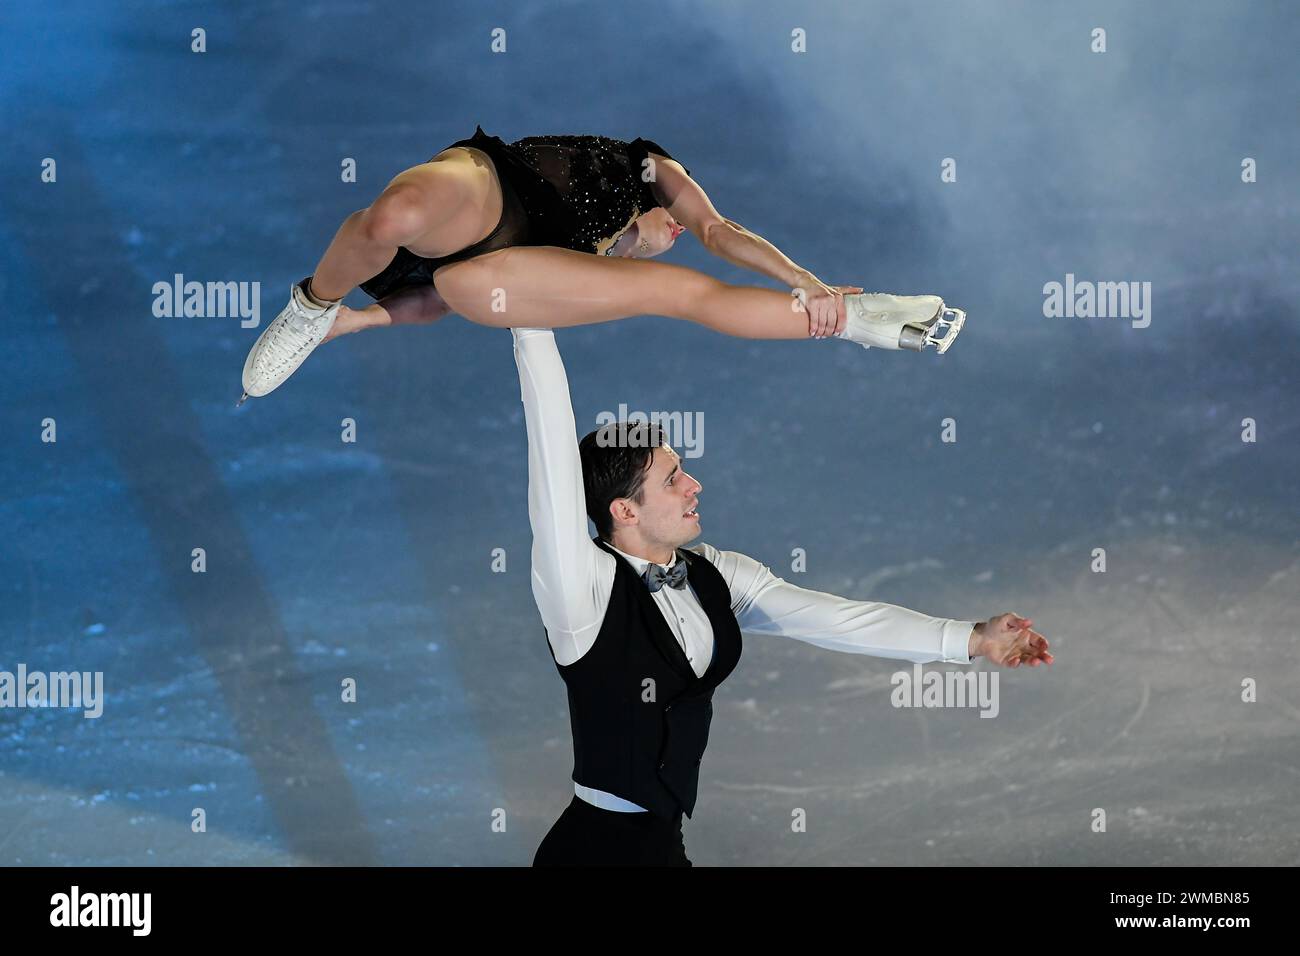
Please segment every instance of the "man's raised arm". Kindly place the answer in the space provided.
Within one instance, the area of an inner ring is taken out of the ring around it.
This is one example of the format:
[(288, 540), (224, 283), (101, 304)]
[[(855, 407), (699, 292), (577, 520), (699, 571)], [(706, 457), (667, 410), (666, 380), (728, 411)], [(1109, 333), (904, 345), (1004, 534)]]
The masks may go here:
[(567, 376), (551, 329), (513, 328), (512, 332), (528, 438), (528, 508), (533, 537), (531, 585), (556, 660), (564, 666), (580, 658), (593, 645), (603, 619), (615, 568), (613, 557), (595, 546), (589, 536), (581, 464)]

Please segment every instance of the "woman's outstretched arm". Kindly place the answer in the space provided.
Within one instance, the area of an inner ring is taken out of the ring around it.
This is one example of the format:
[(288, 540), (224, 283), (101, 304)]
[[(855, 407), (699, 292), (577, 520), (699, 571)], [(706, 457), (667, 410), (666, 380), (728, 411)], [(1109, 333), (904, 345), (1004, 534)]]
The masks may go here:
[(842, 297), (833, 287), (824, 283), (811, 272), (795, 263), (766, 239), (719, 213), (703, 190), (677, 161), (650, 152), (654, 162), (651, 186), (658, 200), (672, 217), (692, 233), (710, 253), (732, 264), (769, 277), (789, 287), (812, 319), (813, 334), (828, 335), (843, 331), (845, 319)]

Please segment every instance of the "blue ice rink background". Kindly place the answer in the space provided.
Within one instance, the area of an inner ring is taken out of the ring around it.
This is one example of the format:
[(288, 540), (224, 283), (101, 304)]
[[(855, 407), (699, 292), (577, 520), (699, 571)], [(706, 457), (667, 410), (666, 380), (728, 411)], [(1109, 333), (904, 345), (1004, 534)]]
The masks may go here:
[[(373, 331), (327, 344), (277, 393), (235, 409), (244, 354), (349, 213), (368, 204), (394, 174), (482, 128), (505, 139), (570, 131), (655, 139), (688, 166), (717, 207), (829, 282), (903, 293), (936, 292), (971, 316), (961, 342), (946, 356), (866, 351), (842, 342), (751, 342), (658, 316), (558, 332), (581, 432), (617, 407), (702, 413), (702, 540), (752, 555), (798, 585), (964, 619), (1020, 611), (1053, 641), (1054, 668), (1000, 673), (1000, 716), (891, 708), (889, 674), (908, 666), (756, 635), (721, 691), (687, 848), (696, 864), (1292, 864), (1300, 847), (1297, 669), (1297, 134), (1299, 20), (1291, 3), (1242, 3), (305, 3), (6, 4), (0, 12), (0, 95), (8, 136), (1, 158), (0, 273), (8, 334), (0, 356), (0, 669), (103, 671), (107, 698), (99, 720), (69, 710), (0, 709), (0, 862), (7, 864), (524, 864), (572, 794), (568, 711), (529, 588), (524, 425), (509, 333), (450, 318), (431, 326)], [(155, 317), (152, 288), (179, 273), (189, 280), (260, 282), (260, 320)], [(1043, 285), (1078, 280), (1151, 282), (1151, 321), (1045, 317)], [(665, 257), (732, 282), (775, 285), (706, 255), (688, 235)], [(357, 183), (339, 181), (343, 158), (356, 158)], [(1106, 548), (1107, 572), (1090, 571), (1093, 549)], [(1258, 703), (1241, 702), (1245, 679), (1258, 681)], [(357, 442), (340, 441), (342, 419), (356, 421)], [(45, 158), (57, 161), (57, 183), (40, 181)], [(206, 30), (206, 53), (190, 52), (194, 28)]]

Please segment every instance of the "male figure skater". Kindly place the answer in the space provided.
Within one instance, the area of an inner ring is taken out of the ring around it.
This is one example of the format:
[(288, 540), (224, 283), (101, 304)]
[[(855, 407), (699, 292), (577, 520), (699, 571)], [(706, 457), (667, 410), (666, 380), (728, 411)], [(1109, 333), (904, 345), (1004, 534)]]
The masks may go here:
[[(704, 545), (681, 547), (699, 535), (698, 496), (702, 489), (653, 424), (617, 422), (590, 433), (578, 444), (566, 373), (550, 329), (513, 328), (513, 336), (528, 438), (529, 512), (532, 531), (532, 588), (555, 663), (567, 687), (574, 749), (575, 796), (536, 851), (534, 865), (691, 865), (683, 844), (682, 815), (691, 816), (712, 714), (712, 692), (735, 667), (741, 652), (741, 631), (781, 635), (836, 650), (918, 662), (941, 661), (966, 664), (981, 653), (1000, 666), (1051, 664), (1048, 642), (1017, 614), (1003, 614), (981, 623), (935, 618), (897, 606), (844, 598), (791, 585), (749, 556)], [(599, 535), (588, 538), (587, 517), (593, 521)]]

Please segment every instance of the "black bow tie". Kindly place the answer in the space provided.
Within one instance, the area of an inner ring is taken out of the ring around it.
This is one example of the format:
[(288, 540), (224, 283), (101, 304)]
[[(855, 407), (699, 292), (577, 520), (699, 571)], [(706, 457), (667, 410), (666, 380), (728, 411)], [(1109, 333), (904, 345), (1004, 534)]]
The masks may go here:
[(686, 561), (678, 560), (670, 569), (650, 562), (641, 577), (645, 582), (651, 593), (658, 591), (666, 584), (676, 589), (682, 589), (685, 585), (687, 577)]

